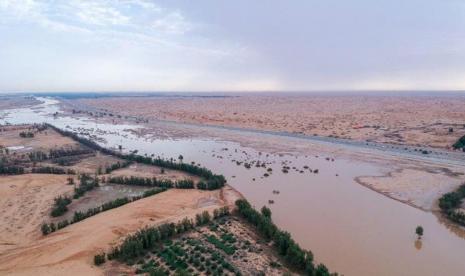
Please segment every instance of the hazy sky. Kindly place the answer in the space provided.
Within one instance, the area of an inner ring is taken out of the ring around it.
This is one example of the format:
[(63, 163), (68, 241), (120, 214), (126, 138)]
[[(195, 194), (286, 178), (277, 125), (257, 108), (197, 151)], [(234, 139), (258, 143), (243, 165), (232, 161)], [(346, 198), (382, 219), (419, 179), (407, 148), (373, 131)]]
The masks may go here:
[(0, 0), (0, 92), (31, 91), (164, 91), (289, 90), (428, 89), (465, 89), (465, 0), (331, 0), (273, 1), (269, 0), (199, 1), (151, 1), (147, 0), (81, 1)]

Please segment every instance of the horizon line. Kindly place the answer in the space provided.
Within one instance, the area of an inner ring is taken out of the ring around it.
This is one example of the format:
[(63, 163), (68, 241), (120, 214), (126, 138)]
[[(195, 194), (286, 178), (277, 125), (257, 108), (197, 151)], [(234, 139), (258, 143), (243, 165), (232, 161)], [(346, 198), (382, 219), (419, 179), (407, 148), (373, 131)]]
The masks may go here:
[(53, 91), (28, 91), (0, 92), (0, 95), (5, 95), (28, 94), (32, 95), (37, 94), (172, 94), (176, 93), (183, 94), (190, 94), (188, 93), (197, 94), (218, 94), (222, 93), (227, 94), (243, 94), (241, 93), (260, 94), (272, 93), (293, 94), (318, 93), (400, 93), (404, 92), (411, 93), (464, 93), (465, 89), (344, 89), (334, 89), (330, 90), (196, 90), (192, 91), (174, 90), (138, 90), (134, 91), (130, 90), (125, 90), (117, 91), (119, 90), (97, 91)]

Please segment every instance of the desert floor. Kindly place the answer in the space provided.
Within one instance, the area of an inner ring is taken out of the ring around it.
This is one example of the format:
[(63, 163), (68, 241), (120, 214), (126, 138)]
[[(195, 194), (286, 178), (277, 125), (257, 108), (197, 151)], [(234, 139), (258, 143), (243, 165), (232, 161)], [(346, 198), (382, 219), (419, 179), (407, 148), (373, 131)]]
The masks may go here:
[(32, 97), (10, 96), (0, 96), (0, 110), (14, 109), (15, 108), (31, 106), (39, 103), (41, 102)]
[[(76, 100), (80, 103), (124, 115), (138, 116), (147, 119), (171, 120), (175, 121), (280, 131), (363, 140), (401, 144), (447, 148), (465, 134), (464, 115), (465, 96), (435, 96), (431, 95), (415, 96), (350, 95), (338, 96), (302, 95), (254, 95), (246, 94), (232, 97), (119, 97)], [(450, 127), (453, 131), (449, 132)]]
[[(171, 190), (166, 192), (125, 205), (102, 213), (43, 237), (39, 232), (39, 225), (35, 225), (34, 239), (22, 245), (2, 252), (0, 259), (0, 272), (4, 274), (25, 275), (102, 275), (102, 270), (93, 266), (93, 257), (96, 253), (109, 250), (112, 245), (116, 245), (122, 237), (148, 225), (154, 225), (171, 221), (176, 222), (186, 217), (191, 217), (203, 210), (212, 210), (225, 204), (220, 191), (208, 192), (194, 190), (190, 191), (184, 190)], [(16, 232), (18, 240), (25, 237)], [(41, 195), (37, 193), (33, 198), (37, 199)]]

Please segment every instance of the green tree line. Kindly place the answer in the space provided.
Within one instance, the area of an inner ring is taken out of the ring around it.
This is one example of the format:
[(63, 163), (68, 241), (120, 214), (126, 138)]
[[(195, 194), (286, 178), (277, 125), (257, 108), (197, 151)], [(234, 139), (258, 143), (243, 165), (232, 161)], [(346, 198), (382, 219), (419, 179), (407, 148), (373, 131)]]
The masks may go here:
[(198, 176), (205, 179), (205, 185), (202, 184), (202, 189), (209, 189), (207, 190), (217, 189), (223, 187), (226, 182), (226, 180), (223, 175), (213, 174), (209, 169), (192, 164), (180, 162), (176, 162), (172, 159), (170, 160), (166, 160), (159, 157), (155, 158), (138, 155), (134, 153), (126, 154), (102, 147), (95, 142), (79, 136), (72, 132), (60, 129), (50, 124), (45, 124), (49, 127), (53, 129), (62, 135), (69, 137), (78, 142), (90, 148), (101, 152), (110, 155), (129, 161), (150, 165), (152, 165), (164, 168), (182, 171)]
[(24, 174), (25, 172), (24, 167), (20, 166), (12, 166), (6, 165), (1, 162), (0, 163), (0, 174), (9, 175), (15, 175)]
[(32, 173), (43, 174), (68, 174), (73, 175), (77, 173), (74, 170), (70, 169), (65, 169), (58, 167), (44, 166), (46, 167), (33, 167), (31, 170)]
[(100, 213), (105, 211), (110, 210), (147, 197), (166, 191), (166, 189), (162, 188), (161, 189), (157, 188), (146, 191), (140, 196), (135, 196), (130, 198), (126, 197), (116, 199), (112, 201), (106, 202), (99, 206), (94, 208), (89, 208), (86, 212), (77, 211), (75, 212), (71, 221), (65, 220), (60, 221), (56, 224), (52, 222), (53, 223), (44, 223), (41, 228), (43, 235), (46, 235), (55, 231), (63, 228), (71, 224), (73, 224)]
[(465, 196), (465, 182), (455, 191), (444, 194), (439, 200), (439, 206), (442, 212), (451, 220), (465, 227), (465, 214), (461, 211), (455, 210), (460, 207)]
[(191, 189), (195, 188), (193, 180), (188, 179), (184, 179), (173, 181), (169, 179), (158, 179), (155, 177), (150, 178), (148, 177), (142, 177), (132, 176), (128, 177), (122, 176), (117, 176), (115, 177), (110, 177), (106, 179), (106, 182), (110, 183), (128, 185), (140, 186), (155, 187), (174, 188), (183, 189)]
[(262, 213), (255, 210), (246, 199), (240, 199), (235, 202), (239, 214), (250, 223), (255, 226), (259, 233), (266, 239), (272, 241), (278, 252), (284, 259), (290, 267), (300, 271), (305, 275), (319, 276), (336, 275), (338, 274), (336, 273), (331, 274), (324, 264), (318, 264), (316, 267), (313, 261), (313, 254), (309, 251), (304, 250), (294, 241), (289, 233), (281, 230), (271, 221), (271, 211), (267, 208), (262, 208)]
[[(125, 238), (122, 244), (112, 249), (110, 253), (107, 254), (108, 259), (115, 259), (119, 261), (128, 263), (139, 257), (144, 255), (158, 244), (177, 235), (194, 229), (196, 225), (202, 225), (211, 221), (211, 217), (207, 210), (202, 213), (196, 215), (196, 224), (192, 219), (185, 218), (177, 223), (167, 223), (157, 226), (144, 228)], [(224, 216), (229, 214), (229, 209), (225, 207), (215, 212), (217, 218)]]
[(126, 161), (122, 162), (122, 163), (118, 161), (118, 162), (111, 165), (105, 168), (105, 173), (108, 174), (115, 170), (127, 167), (132, 163), (130, 161)]

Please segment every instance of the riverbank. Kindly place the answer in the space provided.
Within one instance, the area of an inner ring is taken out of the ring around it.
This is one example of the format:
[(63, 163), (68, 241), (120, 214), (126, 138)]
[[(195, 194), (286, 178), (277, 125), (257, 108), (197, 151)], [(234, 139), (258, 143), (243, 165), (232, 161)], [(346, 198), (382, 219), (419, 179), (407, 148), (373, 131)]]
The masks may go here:
[[(378, 175), (354, 177), (356, 182), (372, 190), (395, 200), (426, 211), (435, 211), (436, 201), (443, 194), (448, 192), (458, 186), (464, 179), (465, 153), (436, 149), (430, 154), (424, 155), (418, 147), (402, 147), (377, 143), (368, 143), (328, 137), (316, 137), (297, 134), (247, 129), (232, 127), (202, 125), (152, 120), (144, 123), (139, 122), (140, 128), (127, 131), (141, 138), (154, 140), (161, 139), (181, 139), (189, 137), (210, 137), (226, 141), (233, 141), (238, 143), (242, 146), (252, 148), (256, 150), (281, 155), (288, 154), (292, 156), (297, 152), (301, 155), (325, 155), (336, 159), (341, 158), (373, 163), (384, 168)], [(93, 119), (114, 124), (129, 123), (133, 120), (115, 112), (112, 116), (102, 116)], [(68, 116), (83, 116), (83, 114), (68, 114)], [(94, 114), (96, 110), (85, 110)], [(68, 106), (67, 111), (72, 110)]]

